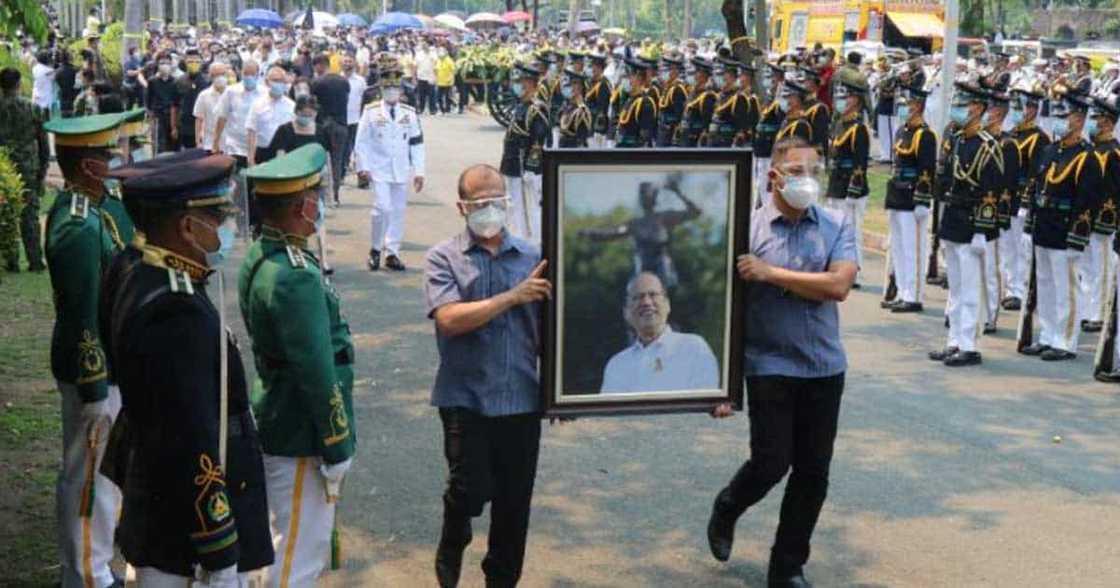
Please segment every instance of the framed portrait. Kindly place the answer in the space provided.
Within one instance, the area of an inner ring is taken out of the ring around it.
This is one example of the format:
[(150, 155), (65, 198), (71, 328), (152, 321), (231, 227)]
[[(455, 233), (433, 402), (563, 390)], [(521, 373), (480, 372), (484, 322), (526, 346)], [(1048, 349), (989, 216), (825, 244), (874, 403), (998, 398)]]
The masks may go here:
[(752, 161), (749, 150), (613, 150), (549, 150), (544, 156), (542, 246), (554, 290), (553, 303), (546, 305), (541, 369), (542, 407), (548, 416), (614, 415), (666, 412), (707, 411), (724, 402), (741, 410), (743, 398), (743, 326), (744, 284), (736, 277), (735, 258), (748, 250)]

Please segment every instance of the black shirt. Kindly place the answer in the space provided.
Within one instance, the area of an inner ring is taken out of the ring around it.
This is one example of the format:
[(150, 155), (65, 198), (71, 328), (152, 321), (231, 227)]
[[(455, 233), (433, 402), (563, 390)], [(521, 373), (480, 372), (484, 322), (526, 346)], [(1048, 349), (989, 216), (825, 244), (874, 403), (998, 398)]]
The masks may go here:
[(59, 92), (60, 106), (63, 111), (72, 111), (74, 103), (79, 91), (75, 86), (77, 73), (77, 69), (70, 64), (63, 64), (57, 71), (55, 80), (59, 87)]
[(311, 135), (296, 134), (293, 122), (289, 122), (280, 126), (277, 130), (269, 147), (277, 156), (282, 151), (289, 153), (307, 144), (314, 143), (318, 143), (325, 149), (329, 150), (329, 140), (322, 126), (317, 125), (315, 134)]
[(328, 73), (312, 81), (311, 91), (318, 101), (319, 107), (319, 120), (329, 118), (342, 124), (346, 124), (348, 99), (350, 88), (349, 82), (340, 75)]
[(194, 107), (199, 93), (209, 85), (209, 79), (200, 73), (193, 77), (189, 75), (181, 76), (177, 81), (180, 102), (179, 107), (179, 113), (180, 133), (184, 135), (193, 136), (195, 119), (193, 113)]
[(146, 99), (145, 101), (151, 111), (159, 113), (169, 111), (171, 107), (179, 103), (179, 90), (173, 77), (164, 78), (156, 76), (149, 79)]

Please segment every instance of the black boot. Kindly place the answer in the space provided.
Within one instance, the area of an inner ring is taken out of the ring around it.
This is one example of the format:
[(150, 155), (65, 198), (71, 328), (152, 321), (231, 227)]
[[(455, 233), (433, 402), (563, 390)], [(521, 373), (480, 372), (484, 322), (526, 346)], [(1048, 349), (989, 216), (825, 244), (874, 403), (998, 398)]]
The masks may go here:
[(381, 262), (380, 259), (380, 252), (376, 249), (370, 249), (369, 256), (367, 262), (368, 267), (372, 271), (376, 271), (380, 269)]
[(728, 491), (725, 487), (717, 496), (714, 502), (707, 530), (708, 541), (711, 553), (716, 560), (723, 562), (728, 561), (732, 550), (735, 525), (738, 517), (727, 513), (726, 507), (722, 506), (723, 498)]
[(442, 532), (435, 559), (435, 570), (438, 583), (441, 588), (453, 588), (457, 586), (460, 578), (463, 552), (472, 540), (471, 518), (455, 515), (450, 515), (445, 513)]

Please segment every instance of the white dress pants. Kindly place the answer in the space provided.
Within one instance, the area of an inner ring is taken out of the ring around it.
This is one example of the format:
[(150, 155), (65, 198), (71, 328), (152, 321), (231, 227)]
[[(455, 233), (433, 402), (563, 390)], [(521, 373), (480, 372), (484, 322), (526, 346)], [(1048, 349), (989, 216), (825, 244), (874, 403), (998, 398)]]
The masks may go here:
[(525, 239), (528, 232), (528, 227), (523, 190), (524, 185), (522, 177), (503, 175), (505, 183), (507, 195), (510, 199), (510, 203), (507, 214), (507, 229), (512, 236)]
[[(1120, 345), (1114, 344), (1113, 355), (1113, 372), (1120, 370)], [(1114, 274), (1113, 281), (1116, 283), (1106, 283), (1106, 289), (1111, 293), (1114, 287), (1117, 295), (1120, 296), (1120, 281)], [(1117, 256), (1115, 253), (1109, 252), (1109, 256), (1112, 261), (1114, 268), (1120, 267), (1120, 256)], [(1107, 334), (1107, 329), (1102, 329), (1102, 335)], [(1107, 314), (1103, 317), (1106, 321), (1110, 318)], [(1120, 304), (1120, 298), (1117, 298), (1117, 304)], [(1118, 322), (1120, 322), (1120, 313), (1118, 313)], [(1120, 329), (1116, 332), (1120, 333)]]
[(862, 239), (862, 225), (867, 203), (867, 197), (861, 198), (825, 198), (825, 205), (830, 208), (841, 211), (846, 221), (852, 225), (856, 239), (857, 267), (859, 268), (856, 280), (857, 284), (861, 281), (863, 262)]
[(753, 205), (755, 209), (759, 208), (769, 202), (770, 197), (768, 187), (769, 180), (768, 175), (772, 158), (766, 157), (758, 157), (753, 160), (753, 176), (752, 181)]
[(524, 201), (528, 225), (528, 235), (526, 239), (531, 242), (540, 245), (542, 240), (542, 217), (543, 179), (542, 174), (527, 172), (523, 174), (523, 188), (522, 192)]
[(408, 184), (379, 181), (375, 180), (371, 182), (373, 199), (371, 210), (371, 247), (390, 255), (399, 255), (400, 247), (403, 237), (408, 194)]
[(322, 572), (330, 562), (332, 531), (334, 527), (335, 504), (327, 501), (325, 480), (319, 470), (322, 460), (317, 457), (286, 457), (264, 454), (264, 464), (275, 560), (268, 573), (268, 587), (294, 588), (314, 586)]
[[(136, 569), (136, 588), (205, 588), (206, 584), (197, 581), (193, 578), (168, 573), (153, 567), (141, 567)], [(260, 577), (254, 572), (238, 573), (238, 584), (240, 588), (258, 588)]]
[(1002, 279), (999, 270), (1001, 263), (1002, 252), (999, 246), (1001, 241), (998, 239), (985, 241), (985, 252), (982, 262), (985, 289), (983, 293), (982, 308), (985, 312), (984, 316), (985, 324), (996, 325), (1001, 305)]
[(1003, 277), (1005, 296), (1025, 300), (1027, 287), (1030, 256), (1030, 238), (1023, 233), (1026, 214), (1026, 209), (1020, 209), (1018, 215), (1011, 218), (1011, 225), (1009, 229), (1001, 231), (999, 242), (1001, 265), (1000, 269)]
[(950, 241), (942, 241), (945, 252), (950, 293), (947, 310), (950, 322), (947, 347), (956, 347), (963, 351), (977, 351), (976, 341), (983, 325), (980, 319), (982, 309), (981, 304), (984, 288), (982, 280), (982, 265), (983, 255), (974, 251), (968, 243), (958, 243)]
[(1080, 331), (1080, 321), (1077, 309), (1077, 292), (1076, 259), (1079, 253), (1072, 250), (1051, 248), (1036, 246), (1037, 307), (1040, 325), (1039, 344), (1071, 352), (1076, 352)]
[(1095, 233), (1090, 234), (1089, 244), (1077, 261), (1077, 274), (1079, 279), (1078, 300), (1078, 307), (1080, 311), (1080, 320), (1101, 321), (1107, 302), (1106, 292), (1113, 272), (1111, 261), (1112, 255), (1111, 247), (1114, 236)]
[(891, 255), (888, 272), (893, 271), (897, 290), (897, 299), (906, 302), (922, 302), (923, 285), (928, 243), (926, 236), (929, 219), (927, 208), (925, 214), (904, 210), (888, 210), (889, 230), (889, 243)]
[(114, 533), (121, 504), (121, 491), (107, 478), (99, 473), (110, 430), (121, 405), (119, 389), (110, 385), (106, 401), (109, 416), (98, 419), (83, 418), (81, 401), (75, 385), (59, 382), (63, 435), (63, 458), (56, 486), (56, 516), (61, 554), (61, 584), (63, 588), (103, 588), (112, 584), (114, 580), (109, 564), (113, 557)]
[(898, 125), (898, 121), (892, 115), (877, 115), (877, 129), (880, 143), (879, 162), (888, 162), (892, 160), (894, 138)]

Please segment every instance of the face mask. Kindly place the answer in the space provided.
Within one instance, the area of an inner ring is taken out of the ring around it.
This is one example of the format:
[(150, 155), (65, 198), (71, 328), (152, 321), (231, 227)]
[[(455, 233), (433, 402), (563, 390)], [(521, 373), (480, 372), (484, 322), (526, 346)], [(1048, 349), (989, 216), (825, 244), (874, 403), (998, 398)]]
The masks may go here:
[(187, 65), (187, 70), (190, 75), (197, 75), (201, 70), (201, 65), (197, 63), (191, 63)]
[(839, 113), (846, 111), (847, 107), (847, 98), (845, 97), (834, 98), (835, 111)]
[(506, 211), (501, 209), (496, 206), (491, 205), (470, 213), (467, 218), (467, 224), (470, 231), (475, 235), (484, 239), (489, 239), (499, 234), (505, 226), (506, 218)]
[(294, 89), (294, 96), (297, 98), (310, 95), (310, 91), (308, 87), (301, 86)]
[(315, 119), (314, 115), (297, 115), (296, 120), (297, 124), (302, 127), (308, 127), (313, 124)]
[(562, 96), (566, 99), (570, 99), (573, 94), (573, 89), (569, 86), (561, 86), (561, 92)]
[(779, 109), (788, 113), (789, 109), (789, 103), (788, 98), (783, 97), (778, 99)]
[(398, 102), (400, 97), (401, 92), (400, 88), (394, 87), (384, 89), (384, 98), (386, 102), (390, 104), (394, 104)]
[(670, 72), (666, 71), (661, 71), (663, 72), (659, 72), (659, 78), (660, 78), (662, 82), (668, 82), (670, 78)]
[(558, 70), (556, 65), (554, 64), (553, 64), (548, 67), (548, 71), (549, 75), (554, 76), (555, 76)]
[(786, 183), (784, 189), (780, 190), (781, 196), (790, 206), (799, 210), (804, 210), (808, 208), (817, 201), (821, 190), (819, 182), (814, 178), (810, 176), (794, 176), (786, 178)]
[(1095, 137), (1098, 133), (1099, 129), (1098, 121), (1095, 119), (1091, 119), (1086, 122), (1085, 127), (1085, 132), (1088, 137), (1091, 138)]
[(287, 89), (287, 84), (283, 82), (271, 82), (270, 85), (269, 93), (273, 98), (277, 98), (281, 96), (286, 93)]
[(691, 86), (695, 86), (696, 84), (696, 76), (692, 74), (689, 74), (686, 78), (686, 82)]
[(623, 92), (628, 93), (631, 91), (631, 82), (629, 78), (624, 78), (621, 82), (621, 88)]
[(900, 105), (897, 110), (897, 115), (899, 119), (905, 121), (909, 119), (910, 115), (909, 105)]
[(511, 90), (515, 96), (519, 98), (524, 95), (524, 87), (522, 83), (518, 82), (511, 83)]
[(108, 168), (111, 170), (120, 167), (122, 164), (122, 160), (119, 156), (115, 156), (110, 159), (108, 163)]
[(1054, 118), (1052, 125), (1052, 131), (1055, 139), (1060, 139), (1065, 137), (1069, 129), (1069, 123), (1067, 118)]
[(213, 83), (216, 89), (223, 90), (227, 87), (228, 83), (228, 78), (224, 76), (221, 76), (214, 78)]
[(197, 245), (193, 245), (205, 254), (206, 263), (209, 268), (215, 269), (221, 266), (228, 258), (233, 246), (236, 234), (231, 221), (216, 227), (207, 222), (193, 217), (188, 217), (205, 226), (215, 233), (219, 242), (218, 248), (213, 251), (206, 251)]
[(252, 91), (256, 89), (258, 84), (258, 78), (254, 76), (250, 77), (245, 77), (243, 80), (244, 87), (248, 90)]
[(159, 74), (166, 76), (170, 73), (171, 69), (171, 65), (167, 63), (162, 63), (158, 65), (158, 70)]
[(967, 123), (969, 119), (969, 112), (967, 107), (963, 106), (955, 106), (951, 108), (950, 116), (951, 120), (958, 125), (963, 125)]
[(1011, 125), (1016, 126), (1020, 125), (1024, 118), (1024, 111), (1016, 109), (1017, 110), (1011, 110), (1008, 115), (1008, 121)]

